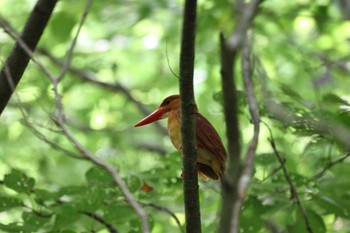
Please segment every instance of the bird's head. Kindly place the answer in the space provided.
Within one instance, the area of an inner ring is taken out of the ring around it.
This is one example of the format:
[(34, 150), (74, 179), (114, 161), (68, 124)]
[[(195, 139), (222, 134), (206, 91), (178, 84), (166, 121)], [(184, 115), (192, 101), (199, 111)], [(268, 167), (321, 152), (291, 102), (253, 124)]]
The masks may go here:
[(135, 127), (146, 125), (161, 119), (168, 118), (169, 114), (170, 111), (177, 110), (180, 108), (180, 96), (178, 95), (171, 95), (164, 99), (159, 107), (159, 108), (149, 115), (136, 124)]

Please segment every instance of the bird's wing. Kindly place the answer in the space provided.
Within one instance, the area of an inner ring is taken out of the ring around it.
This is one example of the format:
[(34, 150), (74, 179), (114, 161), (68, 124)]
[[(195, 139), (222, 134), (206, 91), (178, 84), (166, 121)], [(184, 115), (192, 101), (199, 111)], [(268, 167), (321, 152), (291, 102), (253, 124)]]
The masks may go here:
[(206, 150), (215, 157), (215, 160), (219, 162), (220, 166), (224, 167), (225, 162), (227, 155), (226, 156), (226, 151), (220, 137), (215, 129), (207, 119), (199, 113), (196, 113), (196, 132), (197, 146), (198, 146)]

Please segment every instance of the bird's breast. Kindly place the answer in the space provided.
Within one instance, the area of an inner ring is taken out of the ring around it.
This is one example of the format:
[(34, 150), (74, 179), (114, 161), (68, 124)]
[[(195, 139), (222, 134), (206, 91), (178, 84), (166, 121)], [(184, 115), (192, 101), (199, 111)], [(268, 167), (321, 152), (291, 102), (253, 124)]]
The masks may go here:
[(179, 114), (176, 112), (178, 111), (172, 111), (169, 113), (168, 124), (168, 133), (172, 143), (176, 149), (180, 151), (181, 153), (181, 142), (180, 121)]

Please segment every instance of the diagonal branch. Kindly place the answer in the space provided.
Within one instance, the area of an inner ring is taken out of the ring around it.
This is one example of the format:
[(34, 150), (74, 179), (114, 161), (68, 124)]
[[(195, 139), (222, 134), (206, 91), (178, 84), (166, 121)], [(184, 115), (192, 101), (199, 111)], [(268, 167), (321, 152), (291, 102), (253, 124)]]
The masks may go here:
[(81, 213), (91, 218), (105, 226), (107, 228), (108, 232), (113, 233), (119, 233), (119, 232), (114, 226), (107, 222), (100, 216), (94, 213), (89, 212), (85, 211), (84, 211)]
[(335, 165), (341, 163), (346, 159), (349, 157), (350, 157), (350, 153), (346, 153), (346, 154), (338, 159), (335, 160), (330, 162), (319, 172), (313, 176), (311, 180), (315, 180), (320, 178), (329, 170)]
[[(58, 90), (58, 84), (60, 80), (60, 75), (55, 77), (45, 68), (40, 66), (42, 64), (36, 60), (32, 51), (24, 42), (20, 37), (14, 37), (16, 41), (21, 48), (24, 52), (26, 56), (35, 61), (48, 77), (52, 83), (55, 96), (57, 112), (56, 122), (61, 129), (63, 133), (66, 137), (75, 147), (81, 154), (84, 158), (90, 161), (96, 165), (104, 169), (109, 172), (127, 200), (134, 209), (140, 218), (143, 230), (143, 232), (148, 233), (150, 232), (146, 213), (144, 211), (137, 202), (121, 178), (118, 171), (111, 165), (96, 157), (92, 154), (82, 145), (79, 142), (65, 125), (65, 115), (61, 96)], [(68, 51), (73, 51), (74, 47), (73, 45)], [(89, 8), (87, 7), (84, 13), (85, 14)], [(5, 74), (5, 77), (12, 77)], [(79, 31), (75, 37), (77, 38)], [(5, 68), (7, 67), (5, 63)]]
[[(10, 73), (14, 83), (14, 87), (16, 87), (20, 80), (28, 64), (31, 57), (24, 50), (17, 39), (15, 46), (8, 57), (3, 66), (0, 73), (0, 114), (2, 113), (6, 106), (13, 92), (6, 77), (5, 67), (8, 67)], [(26, 44), (31, 51), (34, 51), (49, 20), (57, 1), (58, 0), (38, 0), (35, 6), (28, 19), (20, 37), (22, 41)], [(0, 25), (4, 27), (3, 20)]]
[(182, 233), (185, 233), (181, 225), (180, 221), (176, 215), (176, 214), (172, 212), (172, 211), (165, 207), (157, 205), (153, 203), (150, 203), (138, 202), (144, 206), (148, 206), (152, 208), (157, 210), (162, 211), (170, 215), (175, 221), (179, 228)]
[[(120, 92), (139, 109), (139, 111), (143, 113), (144, 115), (148, 115), (151, 113), (148, 108), (134, 97), (127, 87), (126, 87), (120, 83), (116, 83), (114, 84), (101, 81), (98, 78), (95, 74), (78, 69), (70, 65), (67, 69), (69, 72), (81, 79), (107, 89), (108, 90), (115, 92)], [(63, 62), (56, 58), (45, 49), (43, 48), (38, 48), (38, 52), (46, 57), (57, 66), (63, 66), (64, 64)], [(154, 122), (158, 131), (164, 135), (167, 135), (167, 130), (158, 122)]]
[[(58, 89), (58, 84), (60, 80), (61, 76), (60, 75), (54, 78), (49, 77), (53, 85), (53, 89), (55, 97), (56, 111), (57, 111), (55, 120), (58, 125), (62, 130), (62, 131), (65, 136), (74, 146), (81, 154), (85, 158), (91, 162), (95, 165), (102, 168), (111, 174), (115, 183), (117, 184), (122, 193), (126, 199), (134, 209), (140, 219), (142, 227), (144, 233), (149, 233), (150, 231), (146, 213), (142, 208), (137, 202), (132, 194), (129, 190), (125, 183), (120, 176), (118, 170), (108, 163), (105, 162), (94, 155), (89, 151), (78, 141), (67, 127), (65, 123), (65, 116), (64, 107), (62, 103), (62, 98), (60, 93)], [(89, 1), (84, 13), (84, 20), (89, 9)], [(69, 51), (73, 51), (74, 47), (74, 42), (69, 50)], [(79, 33), (79, 29), (75, 37), (76, 39)]]

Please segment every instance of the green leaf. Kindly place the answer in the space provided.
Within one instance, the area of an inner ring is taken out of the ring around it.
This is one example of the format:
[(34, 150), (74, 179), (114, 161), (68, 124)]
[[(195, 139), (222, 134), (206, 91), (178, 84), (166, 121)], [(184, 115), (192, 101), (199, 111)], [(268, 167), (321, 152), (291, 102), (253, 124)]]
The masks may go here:
[[(322, 233), (326, 233), (326, 227), (321, 216), (311, 209), (305, 209), (306, 214), (311, 228), (313, 232)], [(288, 232), (293, 233), (306, 233), (308, 232), (306, 226), (305, 219), (298, 209), (297, 213), (296, 220), (294, 224), (290, 225), (289, 230)]]
[(29, 177), (24, 173), (18, 170), (11, 170), (13, 171), (9, 174), (6, 174), (4, 177), (4, 183), (6, 186), (7, 187), (19, 193), (25, 193), (30, 194), (33, 190), (35, 182), (35, 180), (34, 179)]
[(334, 214), (337, 216), (345, 218), (350, 219), (350, 214), (349, 209), (350, 205), (345, 203), (349, 203), (348, 202), (348, 199), (344, 200), (343, 201), (344, 203), (342, 203), (342, 201), (335, 197), (327, 196), (319, 196), (315, 201), (315, 202), (319, 207), (320, 208), (324, 210), (324, 214)]
[(18, 207), (22, 206), (22, 201), (19, 200), (15, 198), (11, 197), (4, 197), (0, 196), (0, 212), (8, 210), (12, 208)]
[(115, 185), (112, 177), (110, 173), (109, 173), (103, 169), (97, 167), (93, 167), (87, 171), (85, 175), (87, 181), (89, 185), (89, 186), (106, 187), (115, 187)]
[(99, 207), (103, 205), (105, 200), (106, 200), (106, 190), (98, 187), (93, 186), (86, 189), (85, 188), (85, 192), (80, 195), (78, 200), (77, 201), (77, 208), (79, 208), (79, 210), (92, 212), (98, 209), (99, 209)]
[(258, 200), (256, 196), (250, 196), (244, 204), (243, 207), (241, 219), (241, 226), (240, 226), (243, 232), (259, 232), (259, 230), (263, 227), (264, 223), (263, 219), (261, 218), (264, 212), (265, 212), (265, 208), (262, 204), (260, 200)]
[(335, 104), (336, 106), (341, 105), (348, 105), (349, 103), (341, 98), (337, 95), (332, 93), (329, 93), (327, 94), (322, 97), (323, 101), (327, 102), (325, 103)]
[(265, 154), (260, 154), (256, 155), (255, 162), (256, 160), (256, 163), (266, 166), (273, 164), (276, 164), (278, 161), (276, 157), (273, 153), (263, 153)]
[(68, 14), (64, 11), (60, 11), (55, 14), (55, 17), (53, 17), (50, 23), (51, 23), (51, 27), (50, 28), (55, 36), (55, 40), (59, 42), (63, 42), (67, 41), (70, 37), (71, 36), (71, 32), (76, 22), (75, 18), (71, 16), (73, 15)]
[(59, 193), (53, 192), (43, 189), (35, 189), (35, 194), (38, 201), (56, 201), (59, 197)]
[(58, 231), (59, 229), (63, 229), (67, 228), (69, 229), (71, 224), (75, 222), (79, 218), (80, 214), (76, 209), (69, 205), (63, 205), (56, 208), (56, 212), (57, 214), (55, 219), (54, 228), (55, 229)]
[(23, 224), (23, 231), (26, 232), (36, 232), (45, 224), (49, 223), (51, 218), (52, 217), (41, 217), (37, 215), (32, 212), (23, 212), (22, 217), (24, 223)]
[(104, 206), (102, 210), (103, 210), (104, 214), (104, 219), (108, 222), (119, 223), (123, 223), (129, 221), (134, 218), (136, 218), (135, 213), (135, 211), (128, 205), (121, 203), (117, 203), (119, 204), (115, 204)]
[(23, 227), (19, 225), (16, 223), (12, 223), (8, 224), (0, 224), (0, 230), (4, 231), (5, 232), (11, 232), (16, 233), (21, 232), (23, 231)]

